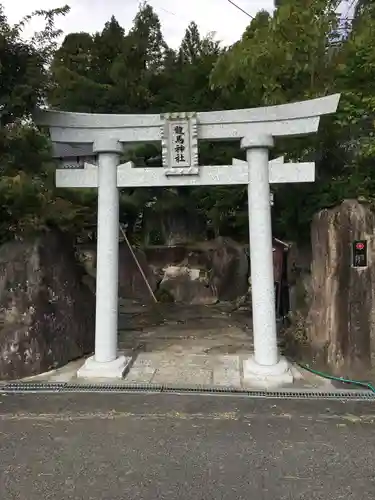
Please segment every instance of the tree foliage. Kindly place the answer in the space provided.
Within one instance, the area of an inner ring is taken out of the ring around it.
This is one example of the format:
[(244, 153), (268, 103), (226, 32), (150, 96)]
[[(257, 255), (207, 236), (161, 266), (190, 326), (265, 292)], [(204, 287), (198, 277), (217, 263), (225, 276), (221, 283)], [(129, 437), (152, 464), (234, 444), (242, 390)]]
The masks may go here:
[[(113, 16), (98, 33), (69, 33), (57, 47), (58, 32), (54, 27), (54, 18), (67, 12), (67, 8), (34, 13), (46, 19), (45, 29), (30, 41), (22, 40), (22, 29), (29, 17), (16, 26), (11, 27), (0, 9), (0, 119), (1, 217), (0, 238), (5, 238), (26, 228), (46, 224), (49, 220), (79, 232), (95, 223), (96, 192), (91, 191), (54, 189), (49, 140), (29, 121), (31, 111), (37, 106), (48, 104), (57, 109), (82, 112), (136, 113), (243, 108), (286, 103), (340, 92), (342, 96), (338, 113), (322, 121), (317, 137), (277, 141), (274, 155), (284, 154), (297, 161), (316, 160), (318, 177), (314, 184), (275, 187), (274, 228), (277, 235), (287, 238), (307, 237), (312, 215), (318, 210), (336, 203), (347, 197), (358, 197), (373, 202), (375, 191), (373, 165), (375, 153), (374, 137), (375, 97), (375, 2), (363, 0), (357, 2), (353, 21), (343, 21), (337, 13), (338, 0), (278, 0), (273, 13), (260, 11), (247, 27), (240, 40), (231, 47), (222, 47), (211, 34), (202, 35), (194, 22), (189, 23), (179, 48), (170, 48), (164, 39), (159, 18), (149, 3), (142, 3), (128, 33)], [(137, 231), (146, 209), (162, 214), (178, 209), (201, 213), (216, 234), (230, 234), (238, 238), (247, 239), (247, 194), (245, 189), (224, 187), (202, 188), (191, 189), (153, 189), (121, 190), (121, 218), (131, 231)], [(240, 157), (239, 143), (200, 143), (200, 164), (230, 164), (233, 157)], [(125, 160), (156, 167), (161, 165), (161, 150), (157, 145), (142, 144), (123, 155)]]
[[(56, 49), (56, 40), (60, 32), (54, 28), (54, 20), (57, 15), (63, 15), (68, 11), (67, 7), (46, 11), (37, 11), (14, 26), (9, 26), (0, 4), (0, 182), (0, 241), (15, 237), (20, 237), (37, 228), (41, 228), (52, 222), (57, 223), (62, 227), (69, 225), (71, 220), (82, 220), (80, 213), (84, 208), (79, 203), (75, 205), (59, 195), (54, 187), (53, 168), (51, 153), (51, 146), (47, 137), (33, 125), (30, 117), (36, 106), (43, 106), (50, 87), (49, 70), (48, 66)], [(34, 16), (44, 17), (46, 27), (27, 42), (22, 37), (22, 31), (26, 23)]]
[[(261, 11), (246, 30), (241, 40), (232, 47), (220, 58), (211, 75), (211, 84), (229, 97), (240, 93), (238, 106), (245, 106), (248, 98), (250, 106), (279, 104), (341, 92), (342, 96), (339, 111), (333, 118), (323, 119), (318, 136), (297, 141), (285, 140), (279, 141), (276, 153), (287, 151), (294, 160), (313, 159), (317, 164), (317, 181), (314, 185), (276, 187), (275, 224), (281, 234), (287, 237), (306, 237), (312, 216), (317, 210), (340, 202), (343, 198), (361, 196), (372, 199), (372, 177), (362, 163), (366, 154), (372, 157), (373, 103), (373, 91), (370, 72), (375, 59), (373, 48), (374, 24), (368, 14), (358, 12), (355, 26), (345, 23), (345, 32), (337, 10), (339, 1), (323, 0), (305, 0), (298, 2), (284, 0), (279, 2), (273, 16)], [(233, 107), (237, 104), (233, 96)], [(369, 188), (363, 188), (365, 182)]]

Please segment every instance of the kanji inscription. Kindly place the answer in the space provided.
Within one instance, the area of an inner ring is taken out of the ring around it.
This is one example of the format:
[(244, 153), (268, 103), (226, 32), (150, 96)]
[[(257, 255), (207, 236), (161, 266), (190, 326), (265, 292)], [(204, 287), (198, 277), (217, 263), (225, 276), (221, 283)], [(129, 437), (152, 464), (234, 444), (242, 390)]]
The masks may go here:
[(195, 175), (199, 173), (198, 164), (197, 129), (196, 116), (191, 113), (180, 113), (182, 114), (172, 113), (174, 114), (163, 115), (164, 125), (162, 131), (163, 166), (167, 175)]

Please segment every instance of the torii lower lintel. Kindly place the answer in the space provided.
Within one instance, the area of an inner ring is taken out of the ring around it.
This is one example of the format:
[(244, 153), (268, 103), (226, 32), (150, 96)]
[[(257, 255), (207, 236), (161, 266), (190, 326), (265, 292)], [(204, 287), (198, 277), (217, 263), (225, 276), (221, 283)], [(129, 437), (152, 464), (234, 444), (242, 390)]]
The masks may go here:
[[(190, 176), (166, 175), (162, 168), (148, 167), (135, 167), (132, 162), (121, 164), (117, 167), (117, 187), (156, 187), (197, 186), (238, 185), (247, 185), (249, 181), (249, 168), (247, 162), (234, 159), (232, 165), (226, 166), (201, 166), (199, 174)], [(315, 182), (315, 163), (285, 163), (281, 157), (269, 162), (269, 184), (276, 184)], [(56, 169), (56, 186), (64, 188), (98, 188), (98, 167), (93, 164), (85, 163), (84, 168), (76, 169)]]

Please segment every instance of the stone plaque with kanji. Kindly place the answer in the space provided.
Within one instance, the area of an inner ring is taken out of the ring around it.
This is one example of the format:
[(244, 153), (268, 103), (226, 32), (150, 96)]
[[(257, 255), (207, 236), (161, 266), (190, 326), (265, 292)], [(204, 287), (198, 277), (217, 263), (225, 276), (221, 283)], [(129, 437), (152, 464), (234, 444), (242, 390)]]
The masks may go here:
[(162, 141), (163, 163), (166, 175), (195, 175), (199, 173), (198, 164), (197, 129), (197, 122), (195, 113), (174, 113), (162, 115), (164, 122), (162, 129)]

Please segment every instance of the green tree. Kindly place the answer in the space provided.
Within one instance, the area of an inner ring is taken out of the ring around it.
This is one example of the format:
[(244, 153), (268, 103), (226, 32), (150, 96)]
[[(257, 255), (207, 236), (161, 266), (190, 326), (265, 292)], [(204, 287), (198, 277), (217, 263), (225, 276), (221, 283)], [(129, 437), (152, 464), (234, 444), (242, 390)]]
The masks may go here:
[(343, 56), (336, 77), (343, 93), (342, 104), (336, 121), (341, 130), (341, 140), (342, 148), (346, 154), (346, 169), (343, 175), (350, 187), (352, 192), (371, 202), (375, 202), (375, 174), (372, 168), (375, 156), (375, 96), (374, 92), (375, 64), (375, 53), (374, 49), (375, 39), (375, 6), (374, 2), (363, 1), (358, 3), (352, 29), (343, 48)]
[[(338, 69), (343, 61), (345, 40), (339, 29), (338, 2), (329, 0), (305, 0), (296, 3), (291, 0), (282, 0), (272, 15), (261, 11), (249, 25), (240, 41), (231, 48), (220, 58), (211, 75), (211, 83), (214, 88), (220, 88), (233, 107), (245, 107), (280, 104), (317, 97), (340, 91), (341, 87), (337, 79)], [(345, 188), (341, 181), (347, 157), (344, 145), (342, 127), (337, 127), (336, 117), (322, 121), (320, 132), (316, 137), (296, 140), (279, 140), (274, 154), (289, 152), (294, 160), (315, 159), (317, 164), (317, 180), (316, 184), (281, 187), (276, 187), (275, 227), (279, 234), (286, 237), (307, 236), (312, 215), (319, 209), (336, 202), (344, 195)], [(332, 179), (338, 183), (333, 186)]]
[(65, 14), (69, 8), (57, 9), (50, 11), (37, 11), (35, 15), (42, 16), (47, 19), (46, 29), (40, 33), (36, 34), (30, 42), (23, 41), (21, 36), (23, 27), (31, 17), (29, 15), (17, 25), (13, 26), (9, 25), (5, 16), (2, 5), (0, 3), (0, 76), (1, 80), (0, 93), (0, 122), (2, 126), (13, 122), (19, 118), (29, 116), (35, 107), (43, 102), (49, 81), (46, 64), (48, 64), (51, 51), (55, 46), (55, 38), (60, 33), (52, 28), (51, 23), (56, 15)]
[(197, 24), (193, 20), (189, 25), (185, 32), (185, 35), (181, 43), (179, 51), (179, 56), (180, 60), (184, 63), (188, 63), (192, 64), (200, 58), (202, 54), (202, 42), (201, 38)]
[[(47, 18), (47, 29), (23, 50), (17, 49), (25, 44), (17, 35), (12, 46), (20, 59), (13, 58), (7, 44), (11, 44), (10, 27), (3, 28), (5, 39), (0, 47), (4, 55), (0, 61), (18, 61), (19, 73), (9, 67), (0, 101), (5, 127), (1, 130), (2, 168), (15, 183), (2, 184), (7, 193), (7, 207), (16, 192), (18, 201), (9, 212), (20, 214), (20, 191), (33, 209), (29, 216), (42, 222), (47, 199), (52, 211), (66, 214), (65, 220), (59, 219), (59, 224), (78, 227), (95, 222), (96, 193), (76, 190), (56, 191), (50, 186), (49, 168), (42, 169), (43, 176), (33, 173), (33, 167), (48, 163), (49, 149), (44, 137), (29, 123), (26, 128), (24, 121), (34, 106), (43, 103), (48, 92), (50, 105), (64, 110), (118, 113), (160, 113), (168, 111), (198, 111), (278, 104), (341, 92), (342, 97), (338, 114), (323, 120), (317, 137), (277, 141), (274, 155), (289, 153), (289, 157), (296, 160), (317, 160), (317, 180), (316, 184), (277, 187), (274, 212), (276, 233), (291, 238), (307, 235), (313, 212), (341, 201), (345, 197), (360, 196), (373, 201), (375, 189), (373, 166), (374, 154), (374, 32), (374, 2), (364, 1), (358, 3), (353, 24), (343, 26), (336, 12), (338, 0), (281, 0), (272, 14), (262, 11), (250, 23), (240, 40), (231, 47), (223, 49), (211, 34), (202, 37), (195, 23), (190, 23), (177, 51), (173, 50), (165, 43), (158, 17), (147, 2), (141, 5), (128, 34), (113, 16), (97, 34), (79, 33), (68, 35), (59, 49), (55, 51), (56, 38), (51, 16)], [(121, 220), (127, 224), (130, 232), (138, 231), (145, 208), (161, 215), (184, 209), (200, 211), (210, 224), (215, 234), (235, 234), (237, 238), (247, 238), (247, 189), (218, 187), (173, 190), (153, 189), (121, 190)], [(200, 164), (230, 164), (233, 157), (240, 157), (239, 144), (202, 142), (200, 146)], [(161, 166), (161, 151), (158, 145), (143, 144), (125, 154), (124, 159), (143, 165)], [(41, 191), (35, 183), (36, 179), (47, 188), (39, 209), (27, 196)], [(50, 41), (43, 47), (43, 35)], [(52, 55), (50, 76), (47, 70)], [(22, 164), (22, 176), (17, 166)]]
[(338, 1), (318, 0), (303, 0), (299, 2), (285, 0), (275, 11), (273, 16), (263, 12), (258, 13), (245, 32), (241, 40), (231, 48), (219, 60), (211, 76), (211, 84), (233, 95), (233, 104), (237, 105), (236, 87), (240, 85), (242, 105), (246, 99), (251, 98), (251, 105), (272, 105), (325, 94), (331, 90), (334, 74), (332, 70), (335, 64), (334, 42), (339, 39), (338, 26), (338, 16), (336, 12)]
[(159, 19), (148, 4), (143, 4), (136, 16), (131, 30), (127, 35), (114, 16), (106, 23), (102, 32), (91, 35), (87, 33), (69, 34), (55, 55), (52, 66), (52, 76), (55, 84), (49, 100), (52, 105), (61, 109), (76, 111), (116, 113), (133, 113), (149, 110), (152, 103), (151, 75), (161, 70), (164, 54), (167, 48), (162, 36)]
[[(46, 95), (50, 85), (48, 66), (56, 46), (56, 40), (60, 32), (54, 28), (54, 20), (57, 15), (64, 14), (68, 11), (67, 7), (50, 11), (38, 11), (22, 20), (18, 25), (9, 26), (0, 4), (0, 76), (1, 80), (0, 93), (0, 241), (23, 236), (29, 232), (44, 227), (52, 222), (57, 223), (62, 227), (73, 224), (80, 216), (81, 207), (58, 197), (54, 187), (53, 168), (49, 139), (34, 126), (30, 118), (36, 106), (45, 104)], [(29, 41), (24, 41), (21, 36), (23, 27), (34, 16), (43, 17), (46, 22), (45, 29), (38, 33)]]
[(53, 107), (63, 110), (79, 112), (93, 112), (97, 111), (104, 99), (109, 87), (106, 82), (100, 81), (93, 67), (95, 63), (96, 57), (95, 47), (93, 37), (87, 33), (73, 33), (66, 36), (61, 46), (54, 55), (51, 67), (51, 73), (53, 84), (50, 90), (48, 98), (49, 104)]
[(146, 2), (142, 3), (136, 16), (133, 22), (133, 27), (129, 34), (129, 41), (135, 45), (136, 49), (136, 53), (139, 57), (138, 61), (142, 66), (142, 70), (148, 70), (152, 73), (163, 71), (165, 59), (169, 49), (165, 41), (162, 33), (160, 19), (151, 6)]
[(355, 19), (360, 18), (364, 15), (373, 15), (373, 10), (374, 4), (373, 0), (357, 0), (357, 2), (352, 1), (350, 2), (350, 6), (356, 5), (355, 6), (355, 10), (354, 17)]

